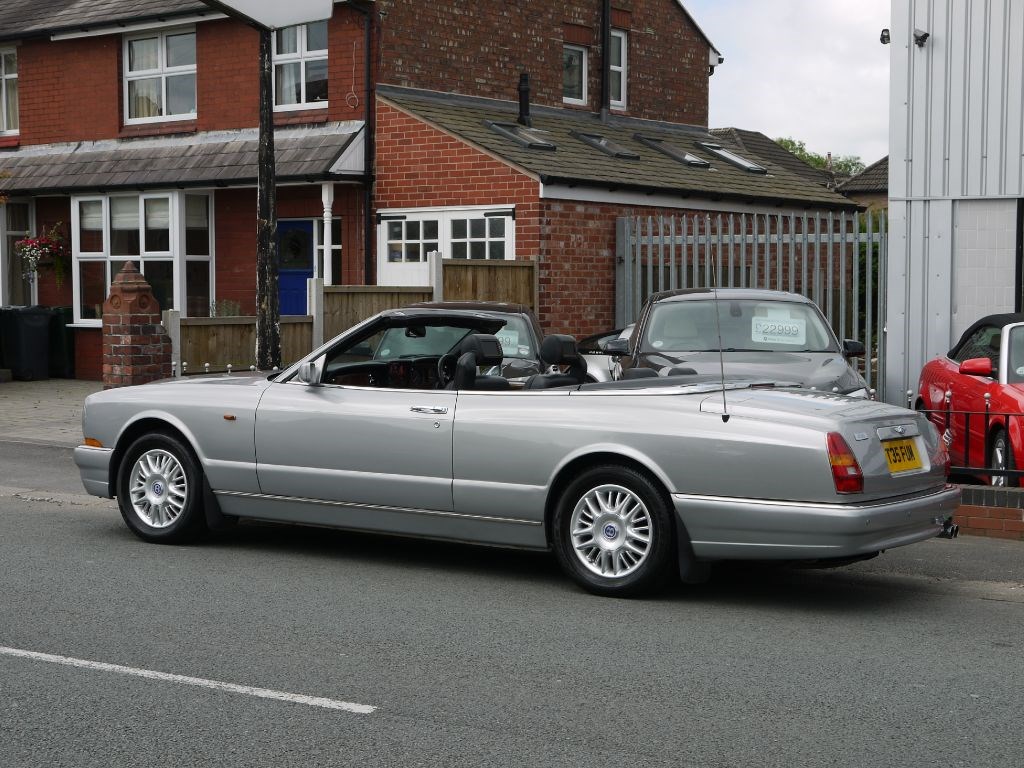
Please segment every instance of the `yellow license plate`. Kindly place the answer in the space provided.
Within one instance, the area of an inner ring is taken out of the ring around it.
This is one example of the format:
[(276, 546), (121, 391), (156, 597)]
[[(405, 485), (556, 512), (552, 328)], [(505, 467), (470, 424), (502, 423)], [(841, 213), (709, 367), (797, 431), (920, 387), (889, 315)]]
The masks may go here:
[(922, 468), (922, 462), (915, 445), (915, 441), (911, 438), (882, 441), (889, 470), (893, 474)]

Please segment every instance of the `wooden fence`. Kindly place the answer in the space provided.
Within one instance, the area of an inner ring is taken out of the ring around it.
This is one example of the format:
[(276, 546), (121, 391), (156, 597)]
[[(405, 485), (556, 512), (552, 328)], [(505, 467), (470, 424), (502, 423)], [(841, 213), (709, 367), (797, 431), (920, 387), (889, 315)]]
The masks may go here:
[(461, 261), (449, 260), (444, 262), (443, 285), (443, 296), (445, 300), (497, 301), (523, 304), (537, 311), (538, 290), (537, 264), (533, 261)]
[[(432, 299), (438, 294), (446, 300), (472, 300), (520, 303), (537, 309), (537, 264), (532, 261), (445, 261), (443, 265), (443, 291), (436, 294), (432, 286), (323, 286), (320, 280), (310, 280), (310, 306), (315, 314), (308, 316), (281, 316), (282, 363), (287, 366), (304, 356), (316, 346), (378, 312)], [(164, 312), (164, 324), (172, 341), (172, 358), (177, 372), (189, 374), (226, 371), (230, 365), (234, 371), (246, 371), (255, 361), (255, 317), (182, 318), (178, 312)]]
[(354, 325), (362, 320), (387, 309), (398, 308), (417, 302), (430, 301), (434, 295), (430, 287), (354, 286), (323, 286), (323, 339), (329, 339)]

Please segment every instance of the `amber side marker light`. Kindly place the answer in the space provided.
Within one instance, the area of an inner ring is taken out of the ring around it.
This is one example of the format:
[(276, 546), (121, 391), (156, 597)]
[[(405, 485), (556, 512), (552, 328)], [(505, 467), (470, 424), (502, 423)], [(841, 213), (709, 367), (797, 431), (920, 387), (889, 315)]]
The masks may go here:
[(85, 438), (83, 442), (85, 446), (97, 448), (102, 448), (103, 446), (102, 442), (96, 439), (92, 438)]
[(829, 457), (835, 488), (838, 494), (851, 494), (863, 492), (863, 473), (854, 455), (842, 435), (836, 432), (832, 432), (827, 434), (827, 445)]

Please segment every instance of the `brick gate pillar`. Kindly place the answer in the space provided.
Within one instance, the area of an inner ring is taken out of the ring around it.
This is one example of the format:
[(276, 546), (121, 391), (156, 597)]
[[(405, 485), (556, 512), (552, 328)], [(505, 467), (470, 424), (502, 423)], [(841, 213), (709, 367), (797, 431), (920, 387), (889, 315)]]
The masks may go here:
[(161, 323), (160, 307), (149, 285), (132, 262), (127, 262), (114, 280), (108, 297), (103, 306), (102, 330), (103, 370), (104, 389), (140, 384), (171, 376), (171, 342)]

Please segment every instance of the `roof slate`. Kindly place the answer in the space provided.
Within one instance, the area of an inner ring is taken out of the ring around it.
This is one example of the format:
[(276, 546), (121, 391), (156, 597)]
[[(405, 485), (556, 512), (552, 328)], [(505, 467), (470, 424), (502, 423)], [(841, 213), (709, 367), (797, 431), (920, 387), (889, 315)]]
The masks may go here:
[(712, 129), (711, 133), (719, 137), (727, 138), (735, 144), (760, 158), (770, 161), (803, 178), (825, 186), (834, 184), (834, 175), (809, 165), (796, 155), (790, 152), (766, 135), (760, 132), (729, 127), (731, 128)]
[[(111, 141), (57, 147), (47, 150), (0, 152), (0, 191), (13, 194), (68, 193), (73, 191), (106, 190), (122, 187), (132, 188), (210, 185), (251, 185), (257, 181), (258, 139), (255, 132), (247, 132), (243, 139), (196, 136), (194, 141), (177, 141), (172, 147), (151, 142)], [(335, 178), (330, 169), (359, 132), (340, 129), (340, 124), (328, 125), (316, 133), (301, 132), (292, 135), (279, 131), (274, 139), (278, 182)]]
[[(596, 115), (575, 110), (534, 107), (531, 114), (534, 130), (547, 132), (546, 138), (556, 144), (556, 151), (522, 147), (488, 127), (485, 122), (514, 122), (519, 111), (516, 103), (386, 86), (380, 86), (377, 97), (541, 179), (546, 184), (562, 183), (616, 190), (636, 190), (715, 200), (725, 198), (741, 201), (840, 209), (858, 207), (851, 201), (764, 158), (755, 158), (768, 169), (768, 174), (754, 174), (727, 163), (699, 145), (701, 141), (721, 144), (743, 154), (744, 150), (700, 127), (613, 117), (603, 124)], [(670, 141), (674, 146), (708, 161), (710, 169), (685, 165), (634, 139), (636, 134)], [(569, 134), (573, 130), (600, 134), (639, 155), (636, 160), (611, 157)]]
[(200, 13), (217, 13), (211, 7), (198, 0), (3, 0), (0, 4), (0, 39), (11, 39), (19, 37), (135, 21), (153, 20)]
[(888, 155), (869, 166), (859, 174), (838, 186), (838, 191), (843, 193), (858, 192), (888, 192)]

